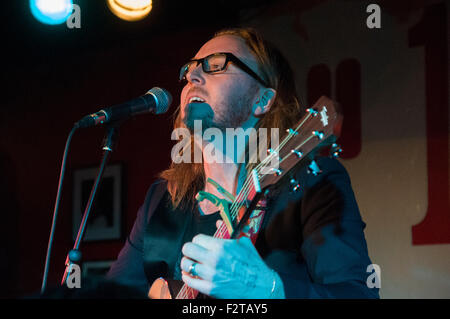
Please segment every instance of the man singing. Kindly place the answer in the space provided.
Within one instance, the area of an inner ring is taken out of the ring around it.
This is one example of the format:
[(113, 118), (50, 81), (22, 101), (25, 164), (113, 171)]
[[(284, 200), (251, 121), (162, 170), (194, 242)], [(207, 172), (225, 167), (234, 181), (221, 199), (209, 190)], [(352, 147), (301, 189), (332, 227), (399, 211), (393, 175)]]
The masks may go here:
[[(318, 175), (310, 174), (304, 165), (296, 168), (294, 174), (301, 188), (293, 193), (288, 182), (282, 180), (258, 204), (259, 215), (252, 214), (254, 228), (251, 235), (227, 239), (212, 236), (224, 223), (217, 202), (206, 200), (198, 201), (197, 193), (203, 192), (223, 202), (231, 202), (241, 191), (252, 166), (248, 157), (248, 143), (227, 147), (232, 142), (226, 135), (226, 128), (241, 128), (239, 135), (252, 128), (278, 129), (281, 134), (294, 125), (305, 113), (296, 96), (293, 72), (279, 51), (260, 37), (253, 29), (231, 29), (218, 32), (213, 38), (204, 44), (193, 58), (181, 68), (180, 77), (185, 83), (180, 98), (180, 104), (174, 127), (188, 129), (191, 134), (192, 153), (195, 148), (201, 150), (201, 161), (173, 163), (150, 188), (126, 243), (108, 274), (108, 278), (122, 284), (134, 287), (146, 294), (153, 281), (161, 277), (183, 281), (185, 285), (204, 295), (217, 298), (378, 298), (378, 290), (367, 286), (367, 267), (371, 264), (363, 231), (365, 225), (361, 218), (347, 172), (336, 159), (320, 157), (316, 160), (322, 172)], [(201, 122), (202, 133), (210, 127), (224, 133), (225, 139), (208, 139), (201, 135), (196, 137), (195, 123)], [(220, 154), (224, 161), (218, 161), (210, 154)]]

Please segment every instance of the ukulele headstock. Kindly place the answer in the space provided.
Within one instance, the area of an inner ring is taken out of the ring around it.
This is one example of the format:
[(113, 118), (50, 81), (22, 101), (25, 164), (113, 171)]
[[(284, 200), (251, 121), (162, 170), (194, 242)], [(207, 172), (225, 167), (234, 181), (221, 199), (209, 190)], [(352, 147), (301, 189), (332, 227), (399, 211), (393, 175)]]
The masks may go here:
[[(312, 107), (307, 109), (306, 113), (294, 127), (287, 130), (285, 135), (281, 140), (278, 150), (269, 149), (268, 156), (262, 163), (262, 168), (256, 172), (252, 172), (253, 175), (257, 174), (259, 181), (260, 188), (263, 189), (275, 184), (299, 162), (308, 159), (310, 162), (308, 166), (308, 171), (315, 175), (321, 172), (314, 159), (315, 155), (324, 147), (331, 146), (330, 151), (334, 157), (338, 157), (342, 150), (335, 142), (340, 134), (342, 125), (343, 117), (337, 112), (335, 104), (328, 98), (322, 95)], [(299, 185), (295, 180), (290, 180), (294, 189), (298, 189)], [(275, 156), (278, 160), (273, 161)], [(277, 165), (273, 166), (274, 162)]]

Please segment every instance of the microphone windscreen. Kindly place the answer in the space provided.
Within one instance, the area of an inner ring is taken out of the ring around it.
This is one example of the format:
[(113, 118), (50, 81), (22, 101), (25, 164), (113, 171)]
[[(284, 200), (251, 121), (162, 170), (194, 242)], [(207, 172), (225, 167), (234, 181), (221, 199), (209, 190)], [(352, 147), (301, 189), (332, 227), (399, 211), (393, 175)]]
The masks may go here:
[(155, 97), (156, 101), (156, 109), (155, 114), (161, 114), (166, 112), (170, 106), (172, 102), (172, 97), (170, 93), (166, 90), (158, 87), (155, 87), (151, 89), (145, 94), (151, 94)]

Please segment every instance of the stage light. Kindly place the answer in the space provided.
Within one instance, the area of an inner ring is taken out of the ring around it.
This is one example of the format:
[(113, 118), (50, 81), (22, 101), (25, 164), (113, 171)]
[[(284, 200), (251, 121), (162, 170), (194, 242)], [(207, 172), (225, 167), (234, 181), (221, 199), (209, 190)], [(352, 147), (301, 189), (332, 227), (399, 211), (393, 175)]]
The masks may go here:
[(43, 23), (52, 25), (64, 23), (73, 11), (73, 0), (31, 0), (29, 1), (32, 14), (38, 20)]
[(122, 19), (128, 21), (135, 21), (140, 20), (144, 18), (148, 15), (152, 8), (152, 0), (107, 0), (108, 7), (113, 13), (113, 14)]

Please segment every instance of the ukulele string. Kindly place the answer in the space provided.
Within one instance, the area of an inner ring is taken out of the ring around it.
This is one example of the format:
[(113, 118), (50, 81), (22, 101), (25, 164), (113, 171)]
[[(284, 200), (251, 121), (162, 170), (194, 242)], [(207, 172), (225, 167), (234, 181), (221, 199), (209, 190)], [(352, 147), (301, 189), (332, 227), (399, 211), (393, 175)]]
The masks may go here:
[[(290, 140), (300, 129), (310, 117), (312, 113), (308, 113), (308, 114), (299, 124), (293, 131), (288, 130), (289, 134), (284, 139), (276, 149), (275, 151), (270, 153), (271, 154), (261, 161), (255, 168), (258, 172), (259, 175), (259, 169), (268, 162), (272, 160), (272, 157), (278, 154), (279, 150), (287, 144)], [(239, 204), (243, 199), (247, 197), (250, 192), (250, 188), (252, 185), (252, 178), (247, 177), (242, 189), (236, 199), (232, 204), (230, 208), (231, 213), (233, 218), (236, 217), (237, 213), (242, 205)]]

